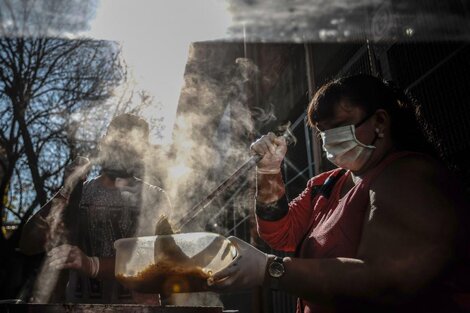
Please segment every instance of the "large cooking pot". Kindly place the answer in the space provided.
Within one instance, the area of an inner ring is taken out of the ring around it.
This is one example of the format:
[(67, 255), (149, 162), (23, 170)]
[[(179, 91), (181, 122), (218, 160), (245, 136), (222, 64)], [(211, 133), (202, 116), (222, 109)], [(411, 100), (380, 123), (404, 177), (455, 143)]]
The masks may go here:
[(144, 293), (159, 293), (164, 294), (194, 292), (207, 291), (207, 280), (211, 274), (227, 266), (237, 256), (237, 250), (226, 238), (218, 234), (205, 232), (196, 232), (168, 235), (162, 235), (119, 239), (114, 244), (116, 251), (116, 259), (115, 274), (118, 281), (131, 290)]

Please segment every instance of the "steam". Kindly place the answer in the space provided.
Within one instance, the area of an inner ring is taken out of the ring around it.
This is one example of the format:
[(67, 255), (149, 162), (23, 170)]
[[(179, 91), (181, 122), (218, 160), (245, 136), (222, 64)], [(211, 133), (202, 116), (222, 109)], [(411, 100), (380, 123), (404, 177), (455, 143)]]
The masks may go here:
[(253, 109), (253, 118), (264, 124), (268, 124), (273, 122), (277, 120), (277, 118), (275, 114), (274, 113), (274, 105), (270, 102), (268, 110), (261, 108), (258, 107)]
[[(249, 106), (253, 106), (255, 80), (259, 77), (259, 69), (251, 60), (244, 58), (236, 58), (234, 63), (223, 65), (214, 65), (215, 71), (222, 68), (222, 72), (213, 72), (208, 74), (204, 69), (206, 65), (197, 46), (192, 48), (192, 54), (189, 60), (185, 77), (185, 84), (181, 94), (180, 103), (180, 113), (177, 118), (174, 133), (173, 159), (169, 159), (168, 172), (164, 185), (174, 203), (174, 211), (171, 221), (176, 222), (212, 191), (250, 157), (249, 146), (253, 140), (254, 122), (252, 118), (252, 110)], [(198, 217), (190, 230), (202, 230), (212, 217), (219, 212), (230, 192), (219, 195), (205, 213)], [(244, 191), (239, 194), (238, 202), (243, 205), (237, 207), (233, 206), (236, 216), (244, 216), (253, 198)], [(235, 184), (234, 189), (241, 187)], [(273, 120), (269, 117), (265, 120)]]
[[(202, 52), (193, 46), (185, 77), (185, 84), (180, 97), (180, 111), (175, 124), (172, 146), (161, 146), (153, 147), (138, 133), (117, 133), (107, 136), (106, 141), (100, 141), (98, 154), (90, 157), (89, 163), (79, 171), (74, 171), (65, 182), (66, 190), (72, 190), (81, 176), (95, 165), (101, 165), (105, 161), (121, 169), (135, 168), (140, 159), (143, 167), (137, 176), (146, 182), (163, 188), (172, 202), (173, 212), (167, 212), (150, 202), (150, 198), (143, 191), (142, 198), (142, 212), (139, 218), (137, 236), (152, 234), (157, 219), (160, 214), (166, 214), (172, 223), (177, 223), (196, 204), (203, 199), (250, 157), (249, 146), (257, 137), (254, 133), (255, 123), (261, 124), (270, 123), (276, 120), (272, 104), (267, 110), (256, 107), (256, 80), (261, 79), (258, 67), (250, 59), (238, 58), (229, 64), (215, 66), (216, 72), (208, 74), (202, 69), (209, 64), (199, 54)], [(186, 231), (204, 230), (207, 223), (216, 224), (218, 217), (230, 211), (232, 219), (242, 219), (248, 216), (254, 202), (254, 176), (252, 171), (234, 184), (233, 188), (220, 195), (213, 202), (209, 208), (194, 221)], [(47, 249), (69, 242), (63, 218), (64, 202), (54, 202), (50, 220), (50, 238)], [(60, 278), (59, 271), (43, 266), (34, 290), (34, 302), (47, 303), (50, 299), (57, 282)], [(205, 293), (203, 294), (179, 295), (175, 297), (176, 304), (193, 305), (222, 305), (216, 294)], [(116, 149), (112, 142), (126, 138), (126, 145), (132, 152)], [(134, 191), (127, 185), (120, 186), (117, 180), (115, 186), (132, 195)], [(229, 230), (218, 224), (213, 228), (224, 236)], [(225, 60), (214, 56), (213, 61)]]
[[(49, 228), (45, 250), (48, 251), (60, 245), (70, 243), (69, 233), (64, 220), (64, 210), (66, 207), (66, 201), (60, 197), (52, 199), (50, 212), (46, 221)], [(48, 303), (53, 295), (58, 281), (67, 279), (64, 272), (55, 269), (48, 266), (49, 262), (49, 256), (46, 257), (33, 287), (32, 302), (37, 303)], [(69, 174), (68, 178), (65, 180), (63, 188), (58, 192), (64, 195), (70, 195), (72, 191), (89, 170), (91, 165), (88, 159), (84, 158), (79, 158), (73, 169)]]
[[(45, 260), (40, 270), (33, 288), (32, 299), (32, 303), (48, 303), (52, 296), (57, 283), (61, 274), (61, 272), (48, 266), (49, 261), (49, 257), (46, 256)], [(62, 214), (66, 204), (63, 202), (53, 200), (51, 210), (48, 219), (50, 222), (50, 226), (49, 239), (46, 247), (46, 251), (50, 250), (52, 247), (60, 245), (60, 243), (66, 243), (67, 241), (65, 233), (65, 229), (62, 218)]]
[[(77, 185), (82, 183), (92, 166), (105, 164), (110, 168), (118, 170), (139, 169), (139, 159), (143, 165), (148, 154), (148, 143), (143, 139), (140, 132), (128, 131), (125, 135), (119, 132), (110, 133), (101, 141), (99, 153), (90, 159), (83, 157), (77, 158), (66, 171), (64, 184), (59, 193), (66, 197), (70, 196)], [(64, 244), (76, 244), (71, 240), (70, 233), (71, 222), (67, 215), (67, 203), (62, 196), (56, 196), (51, 201), (51, 208), (46, 221), (48, 230), (45, 248), (46, 252)], [(46, 255), (33, 288), (32, 303), (48, 303), (52, 301), (62, 300), (60, 294), (58, 299), (54, 299), (59, 281), (65, 283), (68, 279), (67, 272), (50, 267), (50, 256)], [(137, 235), (153, 235), (154, 226), (158, 216), (155, 216), (155, 208), (144, 188), (142, 188), (142, 213), (139, 217)], [(124, 180), (117, 178), (115, 182), (115, 187), (120, 189), (123, 197), (135, 197), (138, 193), (137, 185), (129, 186)], [(121, 148), (117, 148), (116, 143), (120, 141)], [(138, 172), (143, 176), (146, 175), (142, 170)]]

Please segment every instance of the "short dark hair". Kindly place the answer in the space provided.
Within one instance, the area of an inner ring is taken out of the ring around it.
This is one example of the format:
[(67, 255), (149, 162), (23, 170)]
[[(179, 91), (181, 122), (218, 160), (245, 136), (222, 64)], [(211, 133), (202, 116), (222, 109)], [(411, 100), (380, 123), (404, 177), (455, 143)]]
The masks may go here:
[(394, 83), (385, 81), (372, 75), (360, 74), (333, 80), (322, 86), (315, 94), (308, 106), (307, 113), (308, 122), (309, 126), (313, 127), (319, 122), (333, 117), (335, 113), (335, 108), (341, 101), (346, 100), (351, 104), (360, 107), (365, 111), (366, 115), (372, 114), (379, 109), (387, 111), (391, 118), (391, 133), (392, 139), (395, 145), (398, 149), (429, 153), (435, 155), (435, 150), (431, 146), (426, 137), (424, 132), (427, 128), (427, 124), (420, 114), (420, 105), (415, 99), (401, 89)]
[(132, 131), (134, 129), (138, 129), (143, 132), (145, 137), (149, 137), (149, 126), (147, 122), (141, 117), (130, 113), (125, 113), (118, 115), (113, 118), (108, 126), (108, 131), (113, 128), (116, 129), (128, 131)]

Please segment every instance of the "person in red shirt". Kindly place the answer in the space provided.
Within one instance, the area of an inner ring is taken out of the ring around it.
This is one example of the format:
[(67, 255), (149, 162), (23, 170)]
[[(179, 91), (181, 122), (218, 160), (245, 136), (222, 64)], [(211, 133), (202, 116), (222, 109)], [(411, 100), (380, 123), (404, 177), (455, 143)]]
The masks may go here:
[(310, 178), (304, 191), (288, 204), (280, 167), (287, 149), (285, 139), (269, 133), (252, 144), (252, 152), (263, 156), (257, 167), (256, 219), (259, 235), (274, 249), (297, 253), (295, 257), (281, 258), (265, 254), (234, 236), (229, 239), (238, 247), (239, 255), (231, 265), (213, 275), (213, 290), (226, 291), (263, 285), (280, 289), (298, 296), (297, 312), (387, 311), (434, 312), (452, 312), (450, 294), (444, 285), (445, 278), (457, 258), (459, 239), (459, 198), (457, 184), (446, 169), (433, 155), (433, 150), (423, 135), (414, 103), (402, 92), (380, 79), (369, 75), (357, 75), (331, 81), (319, 89), (308, 106), (308, 124), (319, 131), (327, 158), (339, 168)]

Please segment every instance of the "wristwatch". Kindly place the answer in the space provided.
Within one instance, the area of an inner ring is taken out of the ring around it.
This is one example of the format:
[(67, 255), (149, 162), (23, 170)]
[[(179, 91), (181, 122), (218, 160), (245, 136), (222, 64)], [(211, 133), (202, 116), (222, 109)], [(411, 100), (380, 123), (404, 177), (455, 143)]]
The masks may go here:
[(279, 257), (276, 256), (272, 262), (268, 265), (268, 273), (271, 279), (270, 280), (270, 287), (273, 289), (279, 289), (279, 279), (283, 276), (285, 272), (285, 268), (283, 260), (283, 258)]

